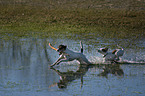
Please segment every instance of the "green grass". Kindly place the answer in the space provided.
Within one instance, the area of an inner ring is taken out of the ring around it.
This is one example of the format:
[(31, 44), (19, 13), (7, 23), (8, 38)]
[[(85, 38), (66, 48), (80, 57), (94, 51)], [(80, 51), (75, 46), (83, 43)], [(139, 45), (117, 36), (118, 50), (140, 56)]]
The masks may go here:
[[(60, 34), (64, 34), (68, 36), (73, 36), (68, 34), (68, 33), (78, 35), (82, 35), (82, 33), (84, 37), (90, 36), (99, 36), (107, 38), (126, 38), (138, 35), (139, 34), (145, 35), (145, 21), (144, 16), (145, 18), (145, 13), (142, 9), (144, 8), (142, 0), (140, 1), (129, 0), (130, 2), (123, 0), (117, 2), (116, 0), (109, 1), (103, 0), (82, 1), (82, 0), (65, 1), (59, 2), (59, 0), (57, 1), (50, 0), (49, 2), (45, 0), (39, 1), (41, 0), (37, 0), (34, 2), (33, 0), (29, 1), (25, 0), (22, 3), (18, 0), (10, 0), (6, 2), (4, 1), (0, 3), (0, 30), (0, 35), (6, 36), (23, 37), (37, 36), (42, 37), (49, 37), (53, 35)], [(130, 8), (126, 5), (129, 4)], [(118, 4), (118, 8), (116, 8), (117, 6)]]

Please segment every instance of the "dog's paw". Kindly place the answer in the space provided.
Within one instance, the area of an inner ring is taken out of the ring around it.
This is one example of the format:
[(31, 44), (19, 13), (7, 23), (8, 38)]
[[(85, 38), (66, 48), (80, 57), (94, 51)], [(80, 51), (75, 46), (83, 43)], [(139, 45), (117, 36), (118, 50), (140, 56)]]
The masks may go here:
[(53, 68), (54, 65), (50, 65), (50, 68)]
[(50, 69), (54, 69), (53, 66), (50, 66)]

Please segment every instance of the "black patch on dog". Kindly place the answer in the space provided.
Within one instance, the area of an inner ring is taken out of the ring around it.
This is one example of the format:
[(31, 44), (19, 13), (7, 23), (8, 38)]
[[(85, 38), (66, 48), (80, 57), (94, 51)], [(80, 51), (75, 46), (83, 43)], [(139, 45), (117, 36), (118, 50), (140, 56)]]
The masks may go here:
[(83, 53), (83, 48), (81, 48), (81, 53)]
[(108, 48), (106, 48), (102, 49), (103, 52), (107, 52), (108, 50)]
[(67, 46), (63, 45), (59, 45), (57, 52), (58, 51), (59, 51), (63, 49), (66, 50)]

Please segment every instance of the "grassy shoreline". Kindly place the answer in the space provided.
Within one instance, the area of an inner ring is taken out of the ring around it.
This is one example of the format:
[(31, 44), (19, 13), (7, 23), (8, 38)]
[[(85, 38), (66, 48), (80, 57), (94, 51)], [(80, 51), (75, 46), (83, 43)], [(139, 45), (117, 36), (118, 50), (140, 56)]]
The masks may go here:
[(87, 7), (81, 8), (76, 7), (70, 8), (71, 7), (66, 8), (66, 6), (62, 7), (58, 6), (58, 7), (51, 8), (39, 6), (35, 6), (19, 4), (15, 5), (11, 4), (8, 4), (0, 6), (0, 35), (3, 35), (7, 36), (7, 34), (11, 34), (15, 37), (24, 37), (35, 36), (46, 37), (46, 38), (53, 34), (57, 33), (58, 34), (65, 34), (70, 33), (78, 35), (84, 34), (82, 35), (87, 36), (91, 33), (95, 36), (103, 36), (107, 38), (114, 38), (115, 35), (116, 37), (117, 38), (127, 38), (138, 34), (142, 34), (145, 35), (145, 21), (144, 16), (145, 18), (145, 14), (144, 10), (131, 10), (120, 8), (105, 8), (107, 7), (101, 8), (85, 8)]

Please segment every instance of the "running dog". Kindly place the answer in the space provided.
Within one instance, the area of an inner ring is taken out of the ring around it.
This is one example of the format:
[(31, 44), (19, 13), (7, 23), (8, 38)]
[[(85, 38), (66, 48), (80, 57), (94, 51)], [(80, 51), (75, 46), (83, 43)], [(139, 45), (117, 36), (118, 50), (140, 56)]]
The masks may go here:
[(124, 52), (124, 49), (123, 48), (119, 46), (121, 49), (115, 49), (114, 51), (110, 52), (108, 52), (108, 48), (102, 48), (98, 49), (98, 52), (104, 55), (103, 58), (105, 58), (105, 61), (109, 61), (117, 63), (117, 61), (121, 60), (118, 58), (122, 56), (123, 56)]
[(59, 52), (60, 57), (58, 58), (56, 62), (51, 65), (51, 67), (52, 67), (57, 64), (57, 65), (62, 62), (66, 62), (76, 60), (80, 62), (80, 64), (91, 64), (87, 59), (85, 55), (83, 53), (83, 47), (82, 42), (80, 42), (81, 50), (81, 52), (80, 53), (74, 52), (68, 49), (67, 46), (63, 45), (59, 45), (58, 49), (55, 48), (51, 46), (50, 42), (49, 45), (49, 46), (56, 51)]

